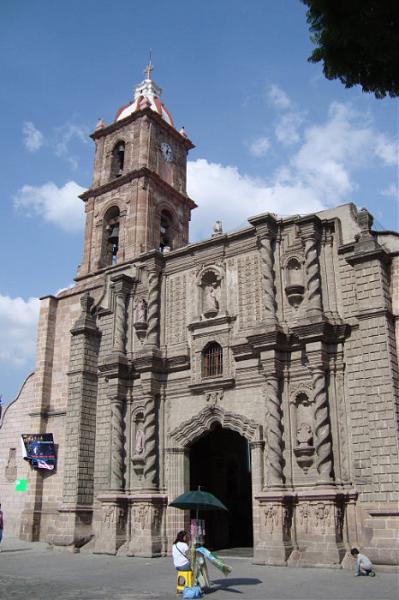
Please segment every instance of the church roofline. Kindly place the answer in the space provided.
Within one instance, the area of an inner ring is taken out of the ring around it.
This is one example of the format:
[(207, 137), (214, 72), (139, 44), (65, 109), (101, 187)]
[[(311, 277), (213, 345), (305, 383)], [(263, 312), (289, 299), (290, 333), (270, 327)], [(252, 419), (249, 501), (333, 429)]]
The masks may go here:
[(178, 141), (183, 143), (187, 150), (195, 148), (195, 146), (190, 139), (181, 135), (174, 127), (170, 125), (159, 115), (150, 108), (146, 108), (133, 113), (127, 117), (95, 131), (90, 135), (91, 139), (95, 140), (105, 136), (127, 125), (144, 116), (146, 116), (153, 119), (171, 135)]
[(89, 198), (96, 197), (121, 186), (135, 179), (146, 177), (151, 180), (160, 187), (165, 190), (166, 193), (172, 195), (177, 199), (186, 204), (189, 204), (189, 208), (193, 209), (197, 207), (197, 204), (188, 196), (176, 190), (166, 182), (158, 175), (146, 167), (143, 167), (118, 178), (112, 180), (102, 185), (92, 189), (90, 188), (79, 196), (85, 203)]

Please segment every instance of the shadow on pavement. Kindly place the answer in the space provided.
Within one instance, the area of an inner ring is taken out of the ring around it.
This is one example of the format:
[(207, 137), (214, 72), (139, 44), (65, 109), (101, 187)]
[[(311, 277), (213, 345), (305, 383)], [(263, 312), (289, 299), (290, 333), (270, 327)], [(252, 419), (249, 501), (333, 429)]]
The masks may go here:
[(227, 579), (212, 580), (211, 584), (211, 588), (207, 588), (207, 595), (222, 590), (228, 591), (240, 594), (244, 592), (236, 588), (235, 590), (235, 586), (243, 586), (254, 585), (262, 583), (262, 581), (256, 578), (225, 578)]
[(1, 553), (7, 553), (22, 552), (26, 552), (31, 550), (31, 548), (19, 548), (17, 549), (3, 549), (2, 548)]

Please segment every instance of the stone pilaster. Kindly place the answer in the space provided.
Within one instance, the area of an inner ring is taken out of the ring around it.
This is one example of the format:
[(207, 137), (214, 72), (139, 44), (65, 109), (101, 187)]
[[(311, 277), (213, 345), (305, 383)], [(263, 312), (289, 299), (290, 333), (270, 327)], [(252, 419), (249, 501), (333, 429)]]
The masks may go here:
[(121, 547), (126, 541), (127, 537), (128, 515), (128, 502), (126, 496), (122, 496), (110, 494), (103, 494), (96, 499), (101, 503), (101, 515), (95, 542), (94, 553), (101, 554), (108, 554), (115, 555)]
[(294, 497), (289, 494), (277, 492), (264, 492), (254, 497), (259, 507), (259, 521), (258, 534), (254, 549), (254, 562), (257, 564), (280, 565), (285, 565), (293, 549), (292, 528)]
[[(186, 490), (186, 486), (185, 475), (186, 473), (188, 480), (189, 460), (189, 451), (184, 448), (167, 448), (168, 474), (167, 487), (168, 485), (168, 504), (172, 501)], [(187, 517), (187, 512), (169, 506), (167, 513), (167, 534), (169, 545), (173, 543), (177, 531), (184, 529), (188, 526)]]
[(319, 320), (322, 316), (323, 311), (322, 306), (321, 283), (319, 257), (319, 247), (321, 232), (321, 223), (317, 216), (304, 217), (298, 221), (299, 230), (304, 244), (305, 254), (306, 297), (306, 316), (312, 320)]
[[(39, 433), (45, 432), (46, 422), (44, 416), (50, 405), (54, 347), (55, 339), (55, 327), (58, 302), (52, 295), (41, 299), (37, 341), (36, 346), (36, 362), (34, 378), (34, 396), (31, 408), (32, 413), (31, 420), (31, 431)], [(44, 474), (40, 470), (30, 469), (28, 476), (28, 481), (25, 504), (21, 517), (20, 530), (20, 538), (29, 541), (38, 541), (40, 537), (42, 506), (43, 482)]]
[(96, 429), (97, 371), (97, 360), (100, 334), (91, 310), (94, 301), (86, 292), (81, 298), (81, 314), (71, 331), (72, 337), (70, 350), (68, 406), (67, 410), (65, 438), (68, 444), (64, 469), (64, 482), (63, 505), (60, 509), (56, 533), (51, 541), (55, 544), (78, 548), (92, 537), (91, 520), (93, 498), (94, 444)]
[(344, 557), (346, 552), (344, 537), (345, 513), (348, 499), (347, 494), (340, 494), (333, 490), (321, 489), (315, 491), (297, 492), (293, 517), (295, 526), (295, 547), (287, 563), (291, 566), (326, 566), (340, 568), (340, 564)]
[(273, 245), (277, 229), (277, 222), (273, 215), (267, 214), (260, 217), (255, 217), (248, 220), (256, 229), (258, 244), (261, 260), (261, 272), (262, 294), (263, 311), (264, 315), (263, 319), (266, 324), (275, 324), (277, 320), (277, 307), (275, 297), (276, 293), (275, 286), (274, 256)]
[(167, 551), (166, 530), (166, 517), (167, 497), (162, 495), (141, 494), (129, 496), (130, 524), (130, 540), (127, 554), (130, 556), (149, 557), (153, 557), (166, 555)]

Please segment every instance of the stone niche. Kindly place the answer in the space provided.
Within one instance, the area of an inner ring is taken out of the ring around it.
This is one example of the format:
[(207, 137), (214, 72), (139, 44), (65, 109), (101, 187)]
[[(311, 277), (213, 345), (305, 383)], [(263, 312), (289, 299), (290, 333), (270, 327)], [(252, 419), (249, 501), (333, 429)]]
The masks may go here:
[(199, 320), (205, 320), (215, 318), (226, 314), (226, 304), (224, 284), (224, 268), (220, 265), (203, 266), (197, 274), (197, 288), (198, 292), (197, 303)]
[(287, 262), (285, 268), (285, 283), (286, 281), (285, 290), (286, 296), (290, 305), (297, 309), (303, 301), (305, 288), (304, 281), (304, 277), (302, 263), (297, 257), (291, 257)]
[(304, 391), (299, 391), (295, 393), (291, 401), (292, 444), (293, 452), (298, 466), (305, 475), (306, 475), (313, 464), (315, 455), (314, 438), (313, 398), (311, 398), (309, 390)]

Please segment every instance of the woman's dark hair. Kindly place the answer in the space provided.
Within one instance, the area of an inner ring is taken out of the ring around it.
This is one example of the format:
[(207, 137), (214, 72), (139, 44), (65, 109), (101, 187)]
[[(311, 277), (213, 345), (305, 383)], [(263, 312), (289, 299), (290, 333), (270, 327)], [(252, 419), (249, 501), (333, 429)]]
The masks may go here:
[(357, 556), (355, 555), (359, 554), (359, 550), (356, 548), (352, 548), (351, 551), (352, 556)]
[(174, 544), (177, 544), (179, 542), (184, 542), (187, 535), (187, 532), (184, 530), (182, 530), (178, 532), (176, 538), (174, 542)]

